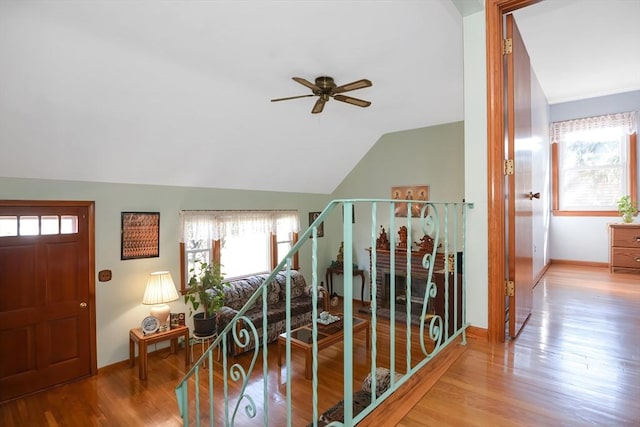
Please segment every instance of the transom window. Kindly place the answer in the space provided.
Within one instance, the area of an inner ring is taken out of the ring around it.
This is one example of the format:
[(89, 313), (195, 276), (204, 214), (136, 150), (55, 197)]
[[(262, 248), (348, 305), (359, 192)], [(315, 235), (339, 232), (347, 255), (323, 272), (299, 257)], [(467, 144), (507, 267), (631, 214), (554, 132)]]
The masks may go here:
[(555, 215), (583, 215), (588, 216), (617, 215), (617, 201), (621, 196), (629, 194), (635, 200), (637, 195), (636, 113), (632, 112), (553, 123), (552, 128), (553, 197), (553, 207)]
[[(180, 288), (184, 289), (189, 278), (194, 272), (198, 272), (201, 262), (216, 262), (221, 264), (225, 278), (230, 278), (271, 271), (284, 257), (296, 242), (299, 228), (299, 217), (297, 211), (182, 211), (180, 215), (181, 239), (180, 246), (181, 256), (184, 261), (181, 270), (182, 284)], [(298, 259), (295, 255), (292, 268), (298, 269)]]
[(78, 233), (78, 217), (71, 215), (47, 215), (45, 216), (31, 215), (10, 216), (0, 216), (0, 237), (23, 236), (51, 235), (64, 234), (73, 234)]

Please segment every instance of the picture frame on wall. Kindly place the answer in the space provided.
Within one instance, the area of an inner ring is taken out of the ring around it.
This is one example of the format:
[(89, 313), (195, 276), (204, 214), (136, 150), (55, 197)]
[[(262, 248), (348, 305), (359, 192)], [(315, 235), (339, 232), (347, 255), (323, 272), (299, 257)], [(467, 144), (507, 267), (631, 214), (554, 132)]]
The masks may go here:
[(159, 257), (159, 242), (160, 212), (121, 212), (121, 260)]
[[(429, 200), (429, 185), (415, 185), (413, 186), (395, 186), (391, 188), (391, 198), (395, 200), (416, 200), (425, 201)], [(395, 208), (395, 217), (407, 217), (407, 202), (397, 202)], [(423, 203), (412, 203), (411, 210), (411, 217), (419, 217), (423, 206)]]
[[(309, 225), (310, 227), (317, 218), (318, 218), (321, 213), (322, 212), (309, 212)], [(323, 237), (324, 233), (324, 222), (322, 222), (318, 225), (317, 230), (317, 237)], [(314, 236), (312, 235), (309, 237), (311, 238)]]

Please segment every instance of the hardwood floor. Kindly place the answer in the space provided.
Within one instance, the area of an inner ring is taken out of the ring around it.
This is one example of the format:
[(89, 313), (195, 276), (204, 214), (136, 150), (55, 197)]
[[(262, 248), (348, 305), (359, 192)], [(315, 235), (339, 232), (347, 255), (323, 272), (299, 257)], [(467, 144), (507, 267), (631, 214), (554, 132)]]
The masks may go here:
[(552, 265), (534, 291), (534, 309), (527, 325), (516, 339), (504, 344), (496, 345), (470, 340), (468, 349), (398, 425), (403, 427), (422, 426), (585, 426), (640, 426), (640, 276), (631, 274), (610, 274), (607, 268)]
[[(496, 426), (527, 425), (533, 426), (588, 425), (619, 426), (640, 424), (640, 275), (610, 274), (606, 268), (552, 266), (534, 291), (534, 312), (518, 339), (498, 345), (470, 339), (466, 350), (404, 418), (382, 417), (369, 424), (380, 426)], [(185, 372), (183, 349), (176, 356), (162, 350), (149, 355), (147, 382), (138, 381), (137, 368), (129, 368), (127, 362), (101, 369), (98, 375), (0, 405), (0, 426), (178, 426), (182, 424), (179, 417), (174, 388)], [(341, 380), (336, 373), (341, 369), (342, 345), (337, 345), (320, 353), (321, 377), (319, 403), (322, 409), (331, 405), (341, 389)], [(309, 381), (304, 380), (304, 359), (301, 353), (292, 351), (293, 366), (294, 426), (306, 425), (310, 406)], [(269, 411), (270, 426), (284, 426), (281, 409), (285, 393), (286, 368), (277, 369), (276, 348), (269, 348), (269, 406), (280, 410)], [(364, 334), (357, 334), (354, 378), (363, 378), (368, 368), (367, 354), (364, 349)], [(251, 395), (262, 396), (262, 379), (250, 383)], [(379, 328), (379, 341), (384, 342), (389, 327), (382, 324)], [(255, 420), (239, 422), (240, 425), (262, 425), (260, 413)], [(260, 360), (255, 368), (261, 375), (262, 369)], [(220, 367), (217, 363), (214, 372), (219, 375)]]

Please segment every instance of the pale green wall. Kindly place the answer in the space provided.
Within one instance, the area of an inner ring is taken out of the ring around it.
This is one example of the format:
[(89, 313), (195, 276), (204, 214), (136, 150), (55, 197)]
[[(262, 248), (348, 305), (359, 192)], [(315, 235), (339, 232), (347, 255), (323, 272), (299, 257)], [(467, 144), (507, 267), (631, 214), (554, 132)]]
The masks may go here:
[[(346, 177), (333, 194), (334, 199), (380, 198), (388, 200), (391, 196), (391, 187), (409, 185), (429, 185), (429, 199), (435, 201), (461, 202), (464, 197), (464, 132), (463, 121), (443, 125), (391, 133), (383, 135), (371, 149)], [(370, 207), (361, 205), (356, 206), (354, 232), (354, 262), (365, 271), (368, 281), (369, 255), (366, 249), (371, 246), (370, 221)], [(328, 240), (335, 258), (341, 239), (339, 221), (329, 224)], [(354, 279), (354, 298), (360, 299), (360, 286), (359, 279)], [(342, 277), (336, 277), (333, 284), (338, 293), (342, 294)], [(378, 221), (388, 229), (388, 213), (380, 213)], [(419, 230), (417, 226), (412, 241), (419, 240)]]
[[(327, 195), (252, 191), (205, 189), (140, 185), (107, 184), (100, 183), (0, 178), (0, 199), (39, 200), (82, 200), (95, 201), (96, 249), (96, 300), (98, 367), (108, 365), (128, 358), (128, 330), (138, 325), (150, 308), (141, 304), (148, 273), (159, 270), (169, 270), (175, 281), (179, 281), (178, 211), (184, 209), (294, 209), (300, 212), (302, 230), (308, 227), (308, 211), (321, 211), (330, 199)], [(160, 257), (134, 260), (120, 260), (120, 215), (121, 211), (146, 211), (161, 212), (160, 237)], [(299, 257), (303, 273), (310, 278), (310, 249), (306, 247)], [(325, 239), (319, 239), (319, 265), (325, 265), (330, 261)], [(97, 272), (103, 269), (111, 269), (114, 277), (108, 282), (97, 282)], [(180, 300), (169, 304), (173, 311), (189, 311)]]

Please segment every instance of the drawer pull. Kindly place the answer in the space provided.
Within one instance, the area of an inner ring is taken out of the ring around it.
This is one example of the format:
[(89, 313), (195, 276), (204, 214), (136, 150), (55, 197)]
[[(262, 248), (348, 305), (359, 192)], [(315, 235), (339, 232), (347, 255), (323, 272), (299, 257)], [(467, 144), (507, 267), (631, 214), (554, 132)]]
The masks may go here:
[(635, 240), (637, 241), (635, 242), (640, 242), (640, 236), (636, 236)]
[(635, 260), (636, 262), (640, 262), (640, 257), (636, 257)]

